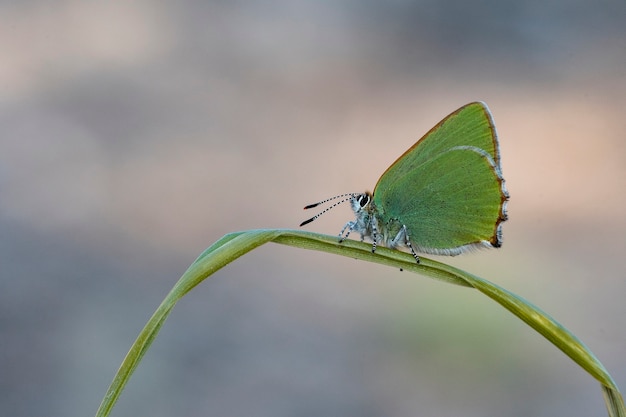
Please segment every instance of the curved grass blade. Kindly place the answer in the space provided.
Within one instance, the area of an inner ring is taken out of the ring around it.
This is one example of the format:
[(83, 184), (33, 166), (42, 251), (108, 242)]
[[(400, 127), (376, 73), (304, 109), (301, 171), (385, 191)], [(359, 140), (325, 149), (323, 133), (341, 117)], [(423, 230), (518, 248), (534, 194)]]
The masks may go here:
[(441, 281), (474, 288), (496, 301), (542, 335), (602, 384), (603, 395), (610, 417), (626, 417), (626, 409), (621, 393), (609, 373), (595, 356), (582, 342), (550, 316), (522, 298), (488, 281), (453, 267), (422, 257), (418, 265), (410, 254), (382, 247), (373, 255), (370, 244), (347, 240), (339, 245), (336, 237), (301, 231), (273, 229), (261, 229), (227, 234), (204, 251), (185, 272), (162, 302), (132, 345), (108, 389), (96, 414), (97, 417), (108, 416), (130, 378), (177, 302), (188, 292), (219, 269), (255, 248), (268, 242), (272, 242), (301, 248), (326, 252), (382, 264), (422, 274)]

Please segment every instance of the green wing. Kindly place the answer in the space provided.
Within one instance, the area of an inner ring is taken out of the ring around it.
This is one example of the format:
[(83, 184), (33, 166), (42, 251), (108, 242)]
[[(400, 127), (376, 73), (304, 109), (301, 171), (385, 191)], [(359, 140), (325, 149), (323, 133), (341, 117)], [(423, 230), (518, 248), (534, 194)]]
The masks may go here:
[(454, 146), (436, 155), (427, 162), (421, 164), (411, 170), (388, 181), (386, 188), (378, 188), (378, 192), (374, 194), (374, 201), (380, 223), (387, 231), (396, 230), (405, 224), (411, 243), (417, 252), (454, 255), (473, 247), (500, 247), (500, 223), (506, 219), (506, 215), (504, 205), (508, 197), (500, 171), (489, 153), (475, 146)]
[(375, 187), (374, 196), (377, 189), (385, 190), (401, 177), (412, 171), (420, 165), (429, 161), (438, 154), (446, 151), (455, 146), (473, 146), (483, 150), (489, 154), (497, 167), (500, 167), (500, 160), (498, 144), (494, 125), (489, 110), (483, 102), (473, 102), (462, 107), (445, 118), (434, 127), (402, 155), (383, 173)]

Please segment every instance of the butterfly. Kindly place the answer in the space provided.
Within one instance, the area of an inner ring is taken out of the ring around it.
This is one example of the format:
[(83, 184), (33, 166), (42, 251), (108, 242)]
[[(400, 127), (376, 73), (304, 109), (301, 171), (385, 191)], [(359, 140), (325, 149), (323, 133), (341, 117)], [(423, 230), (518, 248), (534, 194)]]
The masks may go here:
[(419, 253), (454, 256), (475, 248), (499, 248), (502, 243), (502, 224), (507, 218), (506, 208), (509, 196), (501, 170), (498, 138), (490, 111), (484, 102), (472, 102), (460, 108), (443, 119), (403, 154), (382, 174), (372, 192), (342, 194), (304, 207), (310, 209), (329, 202), (338, 201), (299, 225), (304, 226), (339, 204), (349, 202), (356, 219), (347, 222), (339, 234), (340, 242), (348, 238), (351, 232), (359, 233), (362, 241), (368, 237), (372, 242), (372, 253), (379, 244), (391, 248), (407, 247), (419, 264)]

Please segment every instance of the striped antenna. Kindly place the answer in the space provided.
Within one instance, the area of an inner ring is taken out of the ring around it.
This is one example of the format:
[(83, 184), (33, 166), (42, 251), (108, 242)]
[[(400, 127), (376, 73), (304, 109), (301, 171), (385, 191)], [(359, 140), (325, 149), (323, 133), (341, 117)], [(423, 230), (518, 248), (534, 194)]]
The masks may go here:
[(310, 204), (304, 207), (305, 210), (316, 207), (327, 202), (341, 198), (343, 198), (343, 200), (336, 202), (322, 211), (311, 218), (301, 223), (300, 226), (301, 227), (315, 220), (322, 215), (331, 209), (349, 200), (359, 193), (350, 193), (348, 194), (344, 194), (332, 197), (316, 203)]

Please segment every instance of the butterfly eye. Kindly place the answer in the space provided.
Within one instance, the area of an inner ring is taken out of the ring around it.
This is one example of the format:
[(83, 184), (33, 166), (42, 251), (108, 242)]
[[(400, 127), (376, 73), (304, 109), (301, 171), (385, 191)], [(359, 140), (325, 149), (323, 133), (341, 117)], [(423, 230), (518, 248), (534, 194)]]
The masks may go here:
[(361, 208), (363, 208), (369, 204), (370, 200), (370, 198), (369, 194), (365, 193), (367, 194), (362, 194), (358, 197), (358, 201)]

